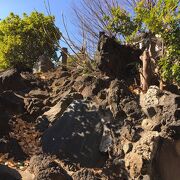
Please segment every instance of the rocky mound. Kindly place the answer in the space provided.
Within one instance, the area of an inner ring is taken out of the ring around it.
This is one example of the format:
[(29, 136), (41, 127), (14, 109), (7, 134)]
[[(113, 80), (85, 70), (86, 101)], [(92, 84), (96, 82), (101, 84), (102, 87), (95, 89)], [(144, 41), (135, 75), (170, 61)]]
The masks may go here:
[(139, 49), (136, 49), (130, 46), (125, 45), (121, 45), (116, 39), (108, 36), (104, 34), (102, 34), (99, 39), (97, 51), (95, 55), (95, 60), (97, 64), (97, 67), (103, 72), (110, 76), (112, 76), (117, 78), (121, 78), (130, 75), (132, 70), (135, 63), (140, 63), (140, 58), (139, 58), (142, 53), (143, 52)]
[(13, 179), (26, 179), (27, 173), (30, 179), (47, 179), (51, 180), (62, 179), (73, 179), (77, 180), (94, 179), (128, 179), (177, 180), (180, 175), (179, 171), (180, 159), (180, 95), (166, 91), (161, 91), (157, 86), (151, 86), (146, 94), (138, 94), (134, 92), (125, 79), (113, 77), (109, 77), (98, 72), (84, 75), (81, 69), (76, 68), (76, 70), (70, 68), (65, 71), (60, 67), (53, 71), (37, 75), (29, 73), (21, 73), (13, 69), (1, 73), (0, 79), (0, 162), (2, 166), (10, 167), (16, 172), (17, 170), (20, 176), (14, 176), (10, 173), (10, 169), (4, 174), (0, 167), (0, 173), (4, 179), (7, 174)]

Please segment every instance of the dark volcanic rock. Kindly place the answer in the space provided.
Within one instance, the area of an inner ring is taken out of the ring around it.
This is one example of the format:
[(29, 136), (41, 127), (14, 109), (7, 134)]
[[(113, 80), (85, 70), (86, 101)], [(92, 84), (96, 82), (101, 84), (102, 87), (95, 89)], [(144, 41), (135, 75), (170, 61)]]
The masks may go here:
[(15, 139), (9, 138), (11, 139), (5, 138), (1, 138), (0, 141), (0, 153), (7, 154), (8, 154), (8, 158), (12, 158), (16, 161), (20, 161), (25, 160), (26, 156), (27, 157), (25, 153), (24, 153), (22, 149), (18, 143), (19, 142)]
[(110, 81), (109, 79), (96, 79), (96, 80), (92, 88), (92, 93), (95, 95), (99, 94), (97, 93), (100, 92), (102, 90), (103, 90), (108, 87), (109, 87)]
[[(118, 78), (108, 77), (99, 72), (93, 72), (92, 75), (83, 75), (74, 68), (74, 74), (69, 70), (62, 72), (50, 72), (39, 75), (35, 75), (27, 73), (20, 73), (27, 87), (20, 86), (19, 90), (4, 90), (1, 84), (11, 81), (2, 81), (2, 74), (11, 79), (11, 71), (6, 72), (0, 74), (1, 91), (0, 94), (0, 155), (5, 155), (1, 160), (7, 160), (23, 161), (29, 157), (33, 156), (30, 162), (31, 176), (35, 175), (35, 180), (62, 180), (71, 179), (67, 172), (76, 180), (121, 179), (140, 179), (167, 180), (171, 179), (175, 180), (179, 178), (180, 154), (180, 98), (176, 87), (170, 87), (172, 92), (162, 91), (157, 87), (151, 86), (146, 94), (140, 94), (140, 104), (139, 97), (127, 81), (118, 79), (120, 72), (125, 73), (123, 69), (132, 59), (126, 63), (123, 58), (133, 58), (134, 54), (124, 55), (129, 52), (128, 47), (120, 46), (115, 48), (115, 53), (108, 46), (116, 46), (113, 41), (107, 38), (104, 42), (99, 44), (100, 59), (103, 71)], [(11, 180), (11, 176), (7, 177), (9, 174), (2, 172), (0, 167), (0, 178)], [(114, 67), (117, 60), (118, 51), (122, 52), (119, 63), (117, 68)], [(5, 88), (10, 87), (6, 84)], [(12, 76), (18, 75), (15, 73)]]
[(43, 116), (39, 116), (36, 120), (36, 129), (41, 132), (45, 131), (48, 127), (50, 123), (47, 118)]
[(0, 176), (1, 180), (21, 180), (22, 178), (20, 174), (14, 169), (9, 168), (9, 167), (4, 165), (0, 165)]
[(137, 120), (141, 118), (142, 114), (140, 107), (136, 101), (132, 100), (129, 102), (125, 103), (123, 110), (126, 114), (126, 115), (131, 117), (132, 118), (138, 119)]
[(96, 110), (92, 110), (88, 104), (83, 101), (79, 100), (75, 100), (68, 108), (59, 119), (56, 120), (52, 127), (46, 130), (42, 137), (42, 143), (43, 151), (49, 153), (57, 155), (61, 159), (68, 161), (72, 163), (79, 163), (83, 167), (99, 167), (103, 165), (105, 161), (106, 157), (105, 155), (101, 154), (99, 150), (99, 146), (101, 141), (102, 133), (102, 129), (101, 118)]
[(4, 110), (0, 110), (0, 136), (8, 132), (9, 130), (9, 125), (10, 115), (6, 112)]
[(20, 74), (16, 69), (10, 69), (1, 73), (0, 74), (0, 91), (5, 90), (21, 90), (26, 88), (26, 84), (25, 84), (23, 79)]
[(8, 90), (10, 91), (5, 91), (2, 93), (0, 93), (0, 133), (1, 135), (8, 132), (9, 128), (9, 121), (14, 114), (20, 114), (24, 112), (25, 110), (24, 108), (23, 97), (20, 96), (12, 91)]
[(141, 111), (140, 107), (138, 104), (136, 99), (130, 91), (126, 85), (125, 82), (116, 79), (112, 81), (111, 82), (109, 89), (108, 102), (108, 103), (113, 114), (114, 118), (120, 119), (124, 119), (128, 116), (138, 119), (141, 115), (142, 114)]
[(140, 62), (139, 56), (140, 56), (142, 52), (129, 46), (124, 45), (120, 45), (116, 40), (115, 38), (111, 38), (105, 35), (102, 35), (99, 40), (98, 45), (98, 50), (96, 54), (95, 59), (97, 63), (98, 68), (103, 72), (104, 72), (108, 75), (114, 76), (117, 77), (123, 77), (125, 74), (128, 67), (131, 63)]
[(48, 104), (52, 104), (47, 102), (50, 100), (48, 99), (49, 95), (47, 91), (39, 89), (38, 87), (37, 89), (35, 89), (31, 90), (27, 95), (26, 93), (26, 98), (24, 98), (24, 101), (25, 107), (28, 113), (34, 117), (36, 117), (43, 114), (46, 111), (50, 109), (50, 107), (46, 105)]
[(45, 89), (47, 84), (39, 78), (33, 74), (28, 72), (21, 72), (21, 76), (26, 84), (28, 88), (28, 90), (32, 90), (30, 89), (35, 88)]
[(30, 115), (34, 117), (36, 117), (42, 114), (43, 112), (43, 106), (44, 108), (43, 100), (38, 98), (25, 98), (24, 100), (25, 108)]
[(55, 162), (52, 157), (43, 155), (36, 155), (32, 157), (30, 161), (30, 170), (35, 176), (34, 180), (71, 180), (72, 178), (68, 175), (66, 171)]
[(0, 94), (0, 108), (3, 110), (13, 113), (23, 113), (25, 109), (24, 108), (24, 104), (23, 100), (24, 101), (23, 97), (17, 94), (12, 91), (4, 91), (4, 92)]
[(65, 77), (69, 77), (71, 74), (70, 73), (66, 71), (62, 71), (59, 78)]

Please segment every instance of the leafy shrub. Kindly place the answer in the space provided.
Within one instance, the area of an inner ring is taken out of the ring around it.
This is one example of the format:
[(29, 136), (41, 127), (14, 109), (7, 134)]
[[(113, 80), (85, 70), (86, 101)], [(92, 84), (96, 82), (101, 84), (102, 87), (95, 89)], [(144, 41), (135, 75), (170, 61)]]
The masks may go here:
[(104, 16), (108, 23), (107, 28), (112, 29), (113, 32), (118, 33), (123, 36), (126, 42), (133, 42), (133, 38), (138, 35), (139, 32), (145, 32), (149, 33), (153, 35), (159, 35), (163, 41), (164, 47), (164, 52), (159, 61), (160, 76), (164, 80), (180, 84), (180, 27), (180, 23), (179, 0), (161, 0), (153, 1), (141, 0), (136, 3), (134, 10), (134, 14), (132, 15), (128, 14), (125, 10), (123, 10), (119, 7), (112, 8), (112, 16)]
[(12, 66), (16, 67), (31, 68), (40, 55), (46, 54), (49, 58), (53, 57), (57, 49), (57, 44), (61, 36), (59, 29), (54, 25), (55, 18), (52, 16), (45, 16), (44, 14), (36, 12), (32, 12), (29, 16), (24, 13), (22, 18), (12, 13), (5, 19), (0, 22), (0, 68), (7, 68)]

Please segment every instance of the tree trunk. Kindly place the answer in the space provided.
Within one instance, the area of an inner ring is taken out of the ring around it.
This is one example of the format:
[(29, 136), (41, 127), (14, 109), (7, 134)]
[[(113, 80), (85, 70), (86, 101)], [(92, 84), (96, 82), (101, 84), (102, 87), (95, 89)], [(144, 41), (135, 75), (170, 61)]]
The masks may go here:
[(142, 58), (141, 56), (142, 64), (143, 64), (142, 69), (140, 73), (140, 78), (142, 90), (144, 93), (147, 92), (147, 91), (149, 87), (152, 73), (151, 65), (151, 61), (149, 53), (146, 49), (143, 53)]

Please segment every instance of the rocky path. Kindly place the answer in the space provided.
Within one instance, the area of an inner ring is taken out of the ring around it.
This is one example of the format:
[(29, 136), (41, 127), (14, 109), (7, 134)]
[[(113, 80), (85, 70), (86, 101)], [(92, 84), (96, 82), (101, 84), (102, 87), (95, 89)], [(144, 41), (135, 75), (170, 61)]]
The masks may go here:
[(179, 130), (180, 125), (179, 122), (180, 95), (166, 91), (162, 91), (156, 86), (150, 87), (146, 94), (137, 94), (127, 82), (128, 81), (105, 76), (98, 72), (84, 75), (83, 72), (70, 69), (63, 71), (60, 67), (52, 72), (35, 75), (28, 73), (19, 73), (13, 69), (0, 73), (0, 177), (10, 180), (13, 179), (36, 180), (64, 180), (68, 179), (83, 180), (94, 180), (98, 179), (107, 180), (112, 179), (133, 180), (138, 179), (167, 180), (171, 177), (176, 180), (179, 175), (178, 167), (179, 165), (179, 141), (180, 137)]

